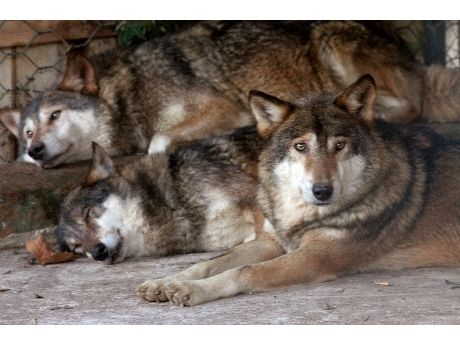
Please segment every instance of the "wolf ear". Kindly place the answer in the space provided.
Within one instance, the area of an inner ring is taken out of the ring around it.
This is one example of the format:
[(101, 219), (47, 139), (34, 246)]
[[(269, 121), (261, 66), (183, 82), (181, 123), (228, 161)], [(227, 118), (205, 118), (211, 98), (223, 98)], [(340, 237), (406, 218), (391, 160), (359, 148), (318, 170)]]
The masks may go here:
[(80, 50), (71, 50), (67, 55), (67, 61), (66, 70), (63, 79), (58, 87), (59, 90), (77, 92), (92, 95), (97, 95), (98, 91), (98, 87), (93, 66), (85, 54), (85, 53)]
[(90, 171), (85, 181), (85, 185), (90, 186), (101, 180), (114, 176), (116, 172), (112, 159), (110, 157), (97, 143), (93, 142), (92, 145), (93, 152), (93, 156)]
[(350, 113), (355, 114), (360, 116), (366, 124), (371, 125), (374, 118), (374, 103), (376, 96), (376, 86), (374, 78), (369, 73), (360, 78), (339, 95), (335, 100), (335, 104)]
[(292, 110), (293, 106), (289, 103), (257, 90), (252, 90), (249, 94), (249, 103), (253, 114), (254, 114), (257, 124), (258, 133), (263, 137), (268, 137), (273, 131), (286, 117)]
[(4, 109), (0, 110), (0, 120), (7, 128), (9, 130), (17, 137), (18, 137), (19, 129), (19, 125), (21, 113), (20, 110), (16, 109)]

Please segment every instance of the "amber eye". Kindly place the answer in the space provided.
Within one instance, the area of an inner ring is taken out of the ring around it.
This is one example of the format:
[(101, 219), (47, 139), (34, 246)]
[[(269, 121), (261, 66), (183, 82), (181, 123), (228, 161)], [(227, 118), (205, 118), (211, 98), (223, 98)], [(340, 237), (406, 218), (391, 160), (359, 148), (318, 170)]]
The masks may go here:
[(34, 133), (30, 130), (27, 130), (26, 133), (27, 138), (32, 138), (33, 134)]
[(304, 152), (306, 149), (306, 144), (304, 143), (296, 143), (294, 146), (295, 150), (299, 151), (300, 152)]
[(53, 121), (59, 118), (60, 114), (61, 114), (61, 110), (57, 110), (59, 111), (55, 111), (51, 114), (50, 119)]
[(344, 148), (346, 144), (344, 141), (339, 141), (341, 142), (337, 142), (335, 145), (335, 151), (338, 152), (344, 149)]

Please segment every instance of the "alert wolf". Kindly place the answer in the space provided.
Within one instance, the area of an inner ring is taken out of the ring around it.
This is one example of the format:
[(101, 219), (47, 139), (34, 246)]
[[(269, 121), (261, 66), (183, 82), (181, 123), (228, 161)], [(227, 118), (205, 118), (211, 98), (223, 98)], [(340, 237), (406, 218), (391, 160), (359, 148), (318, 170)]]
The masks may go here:
[(129, 50), (119, 49), (90, 58), (80, 51), (71, 51), (63, 79), (56, 90), (46, 92), (32, 101), (22, 110), (3, 110), (0, 119), (18, 138), (19, 159), (33, 162), (45, 168), (91, 158), (91, 141), (99, 143), (111, 156), (140, 152), (161, 152), (176, 142), (203, 138), (253, 123), (246, 96), (250, 90), (257, 89), (289, 101), (317, 91), (335, 92), (344, 88), (364, 73), (373, 73), (378, 87), (376, 102), (376, 116), (395, 123), (405, 123), (417, 119), (441, 122), (457, 121), (460, 113), (460, 72), (437, 66), (422, 67), (399, 40), (385, 33), (354, 22), (301, 23), (285, 22), (202, 22), (183, 32), (149, 41)]
[(265, 219), (256, 239), (236, 247), (223, 256), (200, 263), (180, 273), (158, 280), (148, 280), (138, 287), (138, 295), (145, 300), (155, 302), (170, 301), (175, 304), (189, 306), (242, 293), (264, 291), (287, 285), (330, 280), (349, 274), (373, 270), (395, 270), (407, 268), (460, 265), (460, 181), (457, 176), (460, 166), (460, 144), (449, 142), (422, 128), (396, 127), (375, 118), (376, 87), (373, 77), (366, 75), (339, 94), (321, 94), (288, 102), (258, 91), (251, 92), (250, 101), (260, 134), (268, 141), (260, 156), (258, 168), (258, 204)]
[(192, 143), (168, 155), (163, 154), (147, 155), (117, 172), (114, 168), (110, 157), (98, 145), (94, 143), (94, 155), (90, 172), (84, 184), (73, 191), (66, 197), (61, 206), (57, 237), (63, 249), (85, 255), (106, 263), (119, 263), (126, 257), (147, 255), (155, 256), (202, 251), (211, 251), (228, 249), (255, 236), (255, 221), (254, 214), (256, 187), (256, 161), (263, 143), (254, 127), (246, 127), (226, 135)]

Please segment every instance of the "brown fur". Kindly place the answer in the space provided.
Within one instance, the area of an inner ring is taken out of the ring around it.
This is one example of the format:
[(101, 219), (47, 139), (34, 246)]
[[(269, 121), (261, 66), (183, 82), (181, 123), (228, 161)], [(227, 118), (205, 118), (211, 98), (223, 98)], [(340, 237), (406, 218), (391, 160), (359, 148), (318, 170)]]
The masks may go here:
[[(60, 151), (45, 153), (43, 160), (35, 159), (36, 163), (44, 167), (50, 167), (73, 161), (89, 159), (91, 155), (91, 141), (96, 141), (112, 156), (148, 150), (151, 153), (163, 152), (168, 144), (207, 137), (250, 124), (253, 120), (248, 111), (251, 105), (247, 98), (249, 91), (256, 89), (290, 102), (306, 95), (321, 91), (334, 92), (345, 88), (360, 76), (369, 73), (373, 73), (377, 87), (374, 116), (398, 124), (419, 120), (434, 122), (458, 121), (460, 112), (460, 72), (437, 66), (421, 67), (400, 40), (385, 36), (358, 23), (343, 21), (316, 24), (283, 22), (250, 22), (203, 22), (183, 32), (144, 43), (130, 51), (120, 49), (89, 58), (80, 51), (69, 53), (67, 69), (58, 91), (48, 92), (34, 100), (21, 112), (0, 112), (0, 118), (19, 138), (19, 157), (30, 160), (28, 153), (29, 144), (24, 137), (24, 118), (33, 119), (36, 127), (42, 125), (36, 115), (42, 103), (52, 100), (61, 107), (89, 111), (96, 115), (94, 130), (83, 138), (80, 145), (57, 160), (53, 159)], [(59, 121), (54, 126), (41, 130), (41, 140), (45, 143), (47, 134), (59, 129)], [(57, 141), (66, 147), (65, 139), (48, 139), (51, 144)], [(262, 135), (264, 122), (258, 121)]]
[[(264, 291), (293, 284), (330, 280), (348, 274), (372, 270), (394, 270), (407, 268), (460, 265), (460, 185), (457, 175), (460, 168), (460, 145), (443, 139), (422, 128), (406, 127), (400, 129), (372, 118), (368, 112), (374, 108), (375, 84), (370, 76), (364, 76), (338, 95), (321, 95), (295, 101), (289, 107), (281, 106), (282, 102), (260, 93), (253, 94), (252, 102), (260, 118), (265, 111), (266, 120), (275, 118), (279, 121), (264, 129), (264, 136), (271, 130), (268, 142), (259, 159), (258, 204), (265, 217), (263, 230), (254, 241), (239, 246), (222, 256), (196, 265), (183, 272), (163, 279), (147, 281), (138, 287), (138, 294), (143, 300), (159, 302), (168, 300), (177, 305), (194, 305), (240, 293)], [(324, 202), (303, 186), (311, 182), (313, 186), (324, 181), (334, 186), (334, 193)], [(337, 140), (346, 142), (337, 148)], [(295, 148), (298, 143), (306, 144), (302, 146)]]
[(63, 79), (58, 88), (63, 91), (80, 92), (91, 95), (97, 95), (98, 91), (98, 87), (94, 69), (90, 61), (86, 56), (84, 52), (81, 55), (78, 50), (73, 50), (68, 53), (66, 70)]
[(56, 230), (57, 237), (62, 247), (107, 263), (117, 263), (131, 256), (160, 256), (198, 251), (208, 251), (228, 249), (244, 241), (254, 239), (254, 226), (262, 221), (260, 217), (254, 218), (252, 214), (255, 207), (256, 183), (255, 163), (263, 143), (254, 127), (245, 127), (224, 135), (190, 143), (170, 152), (170, 154), (144, 155), (119, 171), (115, 169), (112, 160), (98, 145), (93, 143), (93, 157), (91, 168), (84, 184), (71, 192), (63, 201), (60, 208), (59, 224)]

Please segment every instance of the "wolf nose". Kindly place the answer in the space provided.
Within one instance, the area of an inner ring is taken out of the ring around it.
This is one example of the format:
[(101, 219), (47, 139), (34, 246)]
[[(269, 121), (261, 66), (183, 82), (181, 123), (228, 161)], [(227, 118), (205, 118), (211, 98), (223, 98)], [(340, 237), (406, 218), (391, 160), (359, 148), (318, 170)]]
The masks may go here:
[(93, 258), (98, 261), (102, 261), (106, 259), (108, 256), (108, 251), (106, 246), (102, 243), (97, 243), (94, 247), (92, 253)]
[(36, 143), (31, 146), (28, 151), (29, 156), (36, 160), (40, 160), (43, 157), (45, 146), (43, 143)]
[(329, 200), (333, 193), (333, 189), (332, 185), (326, 184), (322, 184), (318, 183), (313, 185), (312, 191), (315, 198), (319, 200), (320, 201), (324, 201)]

